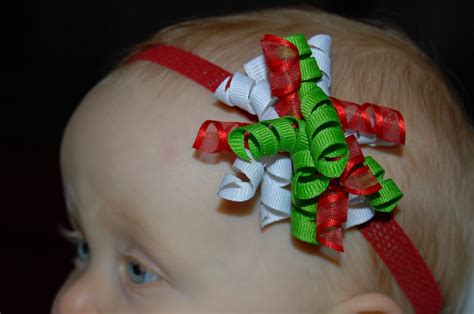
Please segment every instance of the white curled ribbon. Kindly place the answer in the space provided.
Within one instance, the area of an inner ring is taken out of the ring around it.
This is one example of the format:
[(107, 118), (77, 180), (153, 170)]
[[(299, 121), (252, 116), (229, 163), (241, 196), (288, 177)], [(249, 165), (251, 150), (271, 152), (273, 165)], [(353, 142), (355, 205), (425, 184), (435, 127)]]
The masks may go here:
[(346, 138), (349, 135), (354, 135), (356, 139), (358, 144), (363, 145), (365, 144), (372, 147), (381, 146), (387, 146), (385, 147), (394, 146), (398, 144), (396, 143), (390, 142), (379, 139), (375, 134), (366, 133), (347, 129), (345, 133)]
[(355, 226), (362, 224), (368, 221), (374, 217), (375, 211), (370, 202), (365, 196), (356, 195), (349, 193), (349, 204), (348, 209), (347, 218), (346, 222), (342, 225), (344, 229), (348, 229)]
[(322, 79), (316, 83), (328, 96), (330, 95), (331, 75), (331, 36), (323, 34), (319, 34), (312, 37), (308, 40), (308, 44), (312, 52), (311, 56), (315, 58), (320, 69), (323, 75)]
[(241, 202), (249, 200), (254, 196), (257, 189), (264, 176), (264, 167), (262, 162), (251, 159), (250, 161), (246, 161), (239, 158), (236, 158), (232, 166), (235, 171), (243, 174), (249, 181), (245, 181), (235, 175), (229, 174), (225, 174), (218, 188), (217, 195), (225, 199), (233, 201)]
[[(243, 174), (248, 178), (247, 182), (234, 175), (226, 174), (218, 188), (218, 195), (225, 199), (236, 201), (244, 201), (253, 197), (259, 184), (261, 183), (261, 195), (260, 214), (262, 227), (272, 223), (289, 217), (291, 209), (291, 192), (288, 187), (291, 181), (292, 169), (292, 163), (290, 157), (280, 154), (267, 158), (263, 158), (262, 162), (253, 160), (247, 162), (237, 157), (233, 165), (234, 170)], [(227, 105), (238, 107), (252, 114), (256, 114), (259, 121), (273, 119), (279, 117), (274, 107), (277, 98), (271, 96), (271, 90), (267, 75), (268, 71), (263, 55), (259, 55), (243, 65), (246, 75), (238, 72), (224, 80), (215, 91), (215, 97)], [(330, 52), (331, 38), (327, 35), (316, 35), (309, 39), (308, 43), (315, 58), (323, 74), (322, 78), (317, 84), (328, 94), (331, 81), (331, 69)]]
[[(372, 219), (375, 214), (375, 210), (372, 206), (370, 202), (365, 196), (361, 195), (356, 195), (348, 192), (348, 199), (349, 203), (348, 205), (347, 220), (342, 226), (345, 230), (355, 226), (362, 224)], [(346, 138), (351, 135), (355, 135), (355, 133), (360, 133), (348, 130), (344, 133)]]
[(265, 172), (261, 186), (261, 194), (260, 217), (261, 227), (263, 227), (277, 221), (288, 218), (290, 216), (291, 208), (291, 193), (289, 186), (291, 182), (292, 172), (292, 163), (289, 157), (281, 154), (277, 154), (270, 157), (270, 159), (265, 165), (266, 172)]

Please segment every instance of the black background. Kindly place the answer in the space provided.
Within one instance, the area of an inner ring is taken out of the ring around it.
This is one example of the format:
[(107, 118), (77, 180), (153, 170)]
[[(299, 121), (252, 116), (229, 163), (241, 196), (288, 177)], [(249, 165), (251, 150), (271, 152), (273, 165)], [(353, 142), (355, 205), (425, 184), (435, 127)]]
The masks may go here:
[(57, 224), (67, 224), (59, 170), (59, 146), (63, 130), (74, 109), (88, 90), (104, 76), (130, 46), (145, 39), (161, 28), (187, 18), (237, 12), (250, 9), (300, 3), (315, 4), (329, 11), (361, 20), (376, 20), (396, 25), (407, 33), (437, 64), (459, 92), (468, 110), (472, 113), (472, 93), (473, 81), (471, 76), (474, 32), (474, 24), (467, 2), (445, 1), (405, 2), (391, 1), (230, 1), (220, 4), (196, 1), (191, 3), (182, 2), (106, 0), (93, 2), (81, 1), (40, 1), (34, 2), (16, 1), (13, 8), (3, 8), (3, 24), (2, 72), (3, 80), (1, 124), (1, 161), (2, 166), (1, 185), (1, 278), (0, 313), (47, 313), (54, 295), (72, 266), (73, 249), (58, 236)]

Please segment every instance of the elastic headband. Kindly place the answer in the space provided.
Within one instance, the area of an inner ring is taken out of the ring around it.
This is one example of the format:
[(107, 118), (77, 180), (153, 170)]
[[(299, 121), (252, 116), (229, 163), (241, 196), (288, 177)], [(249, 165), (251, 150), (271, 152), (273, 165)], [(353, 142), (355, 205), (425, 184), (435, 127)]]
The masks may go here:
[[(442, 299), (438, 285), (432, 273), (414, 245), (391, 214), (385, 214), (393, 209), (401, 196), (401, 191), (395, 200), (388, 200), (391, 204), (380, 203), (379, 213), (372, 214), (371, 219), (358, 226), (359, 230), (376, 251), (397, 281), (417, 313), (439, 313), (441, 309)], [(286, 70), (292, 66), (291, 50), (287, 50), (285, 56), (280, 61), (276, 59), (282, 48), (299, 49), (301, 66), (297, 63), (296, 68), (304, 85), (304, 77), (313, 75), (319, 78), (326, 73), (307, 74), (304, 66), (310, 62), (301, 58), (301, 44), (298, 39), (290, 38), (283, 39), (267, 34), (262, 42), (267, 69), (246, 68), (247, 72), (252, 72), (256, 82), (263, 71), (269, 71), (270, 79), (274, 82), (285, 76), (279, 83), (272, 85), (272, 96), (280, 96), (280, 101), (276, 104), (272, 103), (280, 119), (268, 120), (266, 127), (270, 127), (278, 132), (285, 128), (287, 133), (301, 127), (299, 117), (304, 109), (303, 100), (295, 108), (295, 89), (299, 83), (293, 79), (297, 76), (285, 72), (277, 72), (283, 68)], [(189, 78), (218, 96), (222, 100), (226, 99), (229, 88), (245, 89), (245, 84), (241, 83), (242, 75), (238, 73), (234, 75), (218, 66), (191, 53), (170, 45), (159, 44), (148, 47), (129, 58), (126, 63), (141, 61), (149, 61), (164, 66)], [(398, 111), (373, 104), (360, 105), (330, 97), (328, 103), (332, 105), (343, 128), (360, 131), (356, 134), (374, 135), (371, 141), (361, 143), (405, 143), (405, 126), (403, 118)], [(240, 159), (253, 160), (252, 156), (257, 151), (259, 132), (266, 132), (258, 123), (253, 129), (248, 123), (232, 122), (223, 122), (208, 120), (200, 128), (193, 147), (208, 152), (234, 151)], [(293, 234), (302, 241), (324, 245), (342, 252), (341, 224), (348, 216), (330, 216), (335, 212), (328, 211), (330, 217), (320, 217), (319, 211), (323, 211), (324, 205), (331, 206), (323, 201), (318, 201), (318, 227), (327, 232), (315, 238), (315, 227), (309, 227), (304, 220), (299, 220), (306, 212), (294, 210), (291, 215), (292, 224), (297, 232)], [(377, 181), (364, 186), (358, 186), (351, 181), (355, 173), (366, 178), (375, 176), (384, 186), (393, 181), (383, 180), (383, 169), (368, 156), (362, 164), (363, 157), (353, 135), (345, 139), (350, 150), (348, 163), (354, 163), (350, 173), (342, 173), (345, 188), (354, 187), (348, 192), (366, 196), (381, 188)], [(347, 202), (339, 186), (331, 179), (326, 191), (319, 196), (322, 200), (327, 193), (329, 198)], [(334, 164), (346, 155), (326, 157), (328, 165), (323, 171), (327, 171), (329, 176)], [(262, 225), (273, 222), (271, 211), (268, 217), (262, 219)], [(246, 110), (261, 117), (265, 116), (266, 112), (253, 112), (247, 105)], [(234, 165), (237, 169), (244, 162), (238, 159)], [(234, 194), (227, 199), (243, 200)], [(252, 180), (252, 173), (244, 172)], [(263, 219), (270, 219), (267, 223)]]

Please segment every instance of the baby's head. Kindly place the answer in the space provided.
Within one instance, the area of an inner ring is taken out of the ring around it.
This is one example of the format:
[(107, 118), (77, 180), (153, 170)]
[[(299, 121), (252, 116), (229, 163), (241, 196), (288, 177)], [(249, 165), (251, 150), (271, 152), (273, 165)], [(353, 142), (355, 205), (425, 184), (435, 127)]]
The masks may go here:
[[(215, 192), (224, 172), (231, 172), (232, 154), (222, 154), (211, 160), (208, 155), (195, 152), (191, 147), (201, 122), (208, 119), (227, 121), (250, 121), (248, 117), (216, 101), (212, 94), (188, 79), (159, 65), (147, 62), (136, 62), (121, 66), (102, 81), (89, 93), (75, 112), (65, 132), (61, 154), (61, 165), (68, 208), (72, 223), (79, 233), (77, 266), (56, 298), (53, 310), (59, 313), (106, 312), (148, 313), (161, 311), (324, 312), (344, 313), (412, 311), (411, 306), (393, 278), (373, 249), (356, 229), (344, 232), (345, 253), (335, 253), (291, 238), (290, 225), (286, 220), (260, 230), (258, 194), (249, 201), (238, 203), (220, 199)], [(454, 312), (462, 305), (468, 266), (471, 262), (472, 239), (466, 227), (472, 216), (468, 205), (474, 201), (467, 184), (473, 179), (473, 165), (469, 158), (474, 152), (472, 133), (454, 97), (435, 68), (411, 43), (394, 31), (379, 29), (313, 10), (275, 10), (185, 23), (162, 30), (152, 41), (174, 45), (192, 52), (232, 72), (241, 71), (245, 62), (261, 53), (260, 40), (266, 32), (278, 35), (327, 33), (333, 37), (332, 94), (338, 98), (386, 105), (403, 112), (407, 126), (407, 140), (404, 148), (364, 148), (366, 154), (374, 156), (405, 193), (394, 215), (427, 262), (440, 286), (445, 310)]]

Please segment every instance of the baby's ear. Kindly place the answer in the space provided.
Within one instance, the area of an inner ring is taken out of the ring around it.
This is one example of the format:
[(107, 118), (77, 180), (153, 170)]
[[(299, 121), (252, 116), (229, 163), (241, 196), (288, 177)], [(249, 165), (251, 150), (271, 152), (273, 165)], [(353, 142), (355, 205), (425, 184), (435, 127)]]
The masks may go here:
[(327, 314), (396, 314), (402, 314), (402, 311), (398, 304), (391, 298), (380, 293), (368, 293), (364, 294), (360, 294), (353, 297), (340, 303), (330, 310)]

